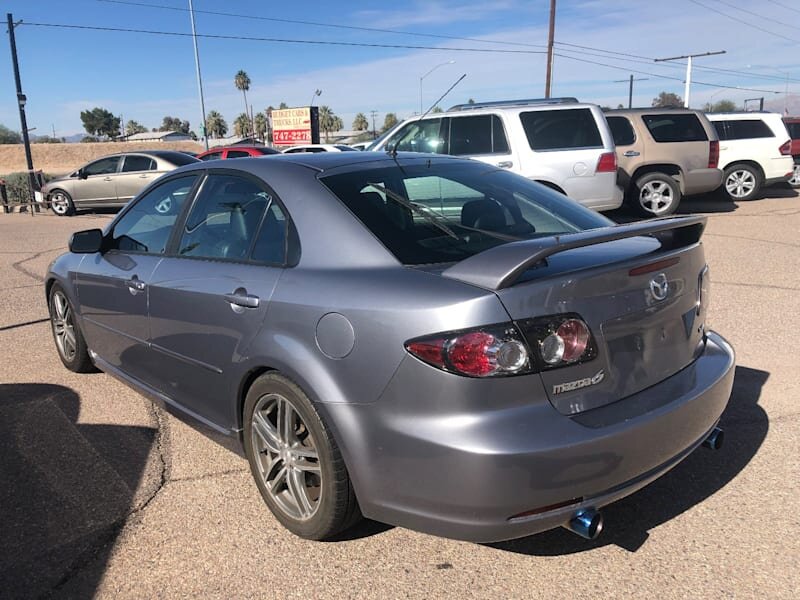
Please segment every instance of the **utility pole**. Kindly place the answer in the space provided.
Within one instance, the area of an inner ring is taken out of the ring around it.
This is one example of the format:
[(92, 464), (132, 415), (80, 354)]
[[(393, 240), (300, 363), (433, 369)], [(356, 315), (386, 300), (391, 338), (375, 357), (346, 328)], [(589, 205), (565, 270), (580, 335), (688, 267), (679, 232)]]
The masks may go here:
[(632, 108), (633, 84), (634, 81), (639, 81), (648, 80), (648, 78), (634, 78), (632, 73), (628, 79), (624, 80), (616, 80), (613, 82), (618, 83), (629, 82), (629, 96), (628, 109)]
[(654, 59), (654, 62), (662, 62), (676, 60), (687, 59), (687, 66), (685, 83), (684, 104), (684, 108), (689, 108), (691, 79), (692, 61), (693, 58), (725, 54), (725, 50), (720, 51), (715, 51), (696, 54), (678, 56), (659, 59)]
[(196, 73), (198, 85), (200, 104), (201, 108), (202, 120), (201, 124), (203, 136), (205, 143), (205, 149), (209, 150), (208, 137), (208, 133), (206, 130), (206, 116), (204, 104), (204, 99), (198, 48), (194, 14), (192, 0), (189, 0), (189, 8), (192, 30), (192, 34), (196, 67)]
[(553, 55), (554, 33), (555, 26), (556, 0), (551, 0), (550, 3), (549, 29), (547, 51), (546, 80), (545, 85), (545, 98), (550, 98), (551, 94), (552, 71), (553, 63)]
[[(34, 191), (38, 188), (35, 178), (27, 123), (25, 111), (26, 97), (22, 90), (14, 31), (15, 27), (12, 14), (7, 12), (7, 21), (11, 52), (15, 80), (21, 127), (29, 178), (30, 194), (30, 202), (34, 201)], [(34, 210), (32, 204), (30, 208), (32, 215)]]
[(377, 112), (376, 110), (371, 110), (372, 123), (373, 133), (373, 139), (376, 139), (377, 137), (375, 121), (376, 116)]

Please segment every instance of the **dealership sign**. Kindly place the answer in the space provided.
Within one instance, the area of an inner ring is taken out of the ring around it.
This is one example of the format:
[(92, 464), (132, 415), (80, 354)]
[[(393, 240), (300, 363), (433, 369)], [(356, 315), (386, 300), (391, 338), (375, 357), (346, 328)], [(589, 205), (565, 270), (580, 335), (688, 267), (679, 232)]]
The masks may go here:
[(319, 143), (319, 130), (318, 107), (300, 107), (302, 108), (279, 109), (271, 111), (273, 134), (273, 144), (279, 146), (291, 146), (301, 144)]

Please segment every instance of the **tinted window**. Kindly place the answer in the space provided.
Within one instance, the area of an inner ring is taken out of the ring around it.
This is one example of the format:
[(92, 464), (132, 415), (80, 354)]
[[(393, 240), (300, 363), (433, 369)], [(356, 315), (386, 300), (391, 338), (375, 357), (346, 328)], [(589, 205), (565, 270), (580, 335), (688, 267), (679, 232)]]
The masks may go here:
[(156, 169), (156, 162), (152, 159), (145, 156), (134, 155), (132, 156), (126, 156), (124, 159), (122, 170), (124, 172), (143, 171)]
[(610, 221), (545, 187), (504, 171), (487, 171), (482, 166), (461, 163), (454, 165), (432, 164), (416, 164), (370, 169), (326, 177), (321, 180), (403, 264), (420, 264), (458, 261), (492, 247), (517, 239), (527, 239), (609, 225)]
[(271, 202), (268, 209), (252, 253), (252, 259), (261, 262), (276, 264), (281, 264), (285, 263), (287, 232), (287, 220), (279, 205), (275, 202)]
[(539, 151), (544, 150), (554, 150), (576, 148), (602, 148), (602, 139), (593, 115), (590, 109), (586, 108), (580, 109), (531, 111), (521, 113), (520, 117), (531, 149)]
[(339, 149), (341, 151), (356, 151), (357, 149), (350, 147), (346, 145), (335, 145), (335, 148)]
[(425, 152), (444, 153), (444, 141), (441, 136), (440, 131), (442, 120), (441, 118), (434, 118), (421, 121), (414, 121), (407, 124), (391, 137), (387, 140), (386, 147), (388, 148), (394, 146), (397, 151)]
[(200, 160), (205, 161), (216, 160), (221, 158), (222, 156), (222, 151), (218, 151), (220, 152), (215, 152), (205, 155), (200, 158)]
[(188, 216), (179, 244), (178, 254), (185, 256), (225, 259), (243, 259), (247, 257), (251, 244), (255, 238), (265, 209), (270, 199), (269, 195), (259, 187), (250, 181), (236, 177), (223, 175), (211, 175), (206, 180)]
[(711, 123), (715, 129), (720, 140), (727, 140), (727, 132), (725, 122), (721, 121), (712, 121)]
[(792, 139), (800, 139), (800, 122), (786, 122), (785, 124), (790, 135)]
[(251, 156), (248, 152), (239, 150), (228, 150), (227, 154), (227, 158), (229, 159), (236, 158), (242, 158)]
[(759, 119), (744, 119), (740, 120), (730, 120), (726, 121), (727, 129), (727, 139), (732, 140), (746, 139), (767, 138), (775, 137), (774, 134), (766, 123)]
[(198, 162), (196, 157), (184, 152), (172, 151), (160, 151), (156, 154), (161, 158), (177, 166), (181, 166)]
[(101, 159), (90, 164), (83, 168), (84, 173), (88, 176), (93, 175), (109, 174), (116, 173), (120, 157), (110, 157)]
[(112, 247), (124, 251), (144, 252), (152, 254), (164, 253), (174, 223), (198, 175), (192, 174), (165, 182), (139, 198), (114, 226), (112, 233)]
[(606, 116), (613, 138), (616, 146), (632, 145), (635, 141), (635, 134), (632, 126), (630, 122), (627, 118), (619, 116)]
[(475, 155), (501, 153), (509, 153), (508, 145), (500, 118), (495, 115), (478, 115), (474, 116), (450, 118), (449, 149), (448, 153), (454, 155)]
[(643, 115), (642, 119), (656, 142), (682, 142), (707, 141), (708, 137), (696, 114), (684, 113), (682, 114), (665, 114)]
[(256, 153), (264, 155), (279, 154), (280, 152), (272, 148), (266, 147), (255, 148)]

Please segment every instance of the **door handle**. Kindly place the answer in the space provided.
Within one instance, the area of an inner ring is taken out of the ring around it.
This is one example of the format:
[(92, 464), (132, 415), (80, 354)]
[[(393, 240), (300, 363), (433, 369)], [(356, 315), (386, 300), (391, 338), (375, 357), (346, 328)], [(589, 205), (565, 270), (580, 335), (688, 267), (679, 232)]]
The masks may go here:
[(102, 180), (107, 181), (112, 181), (112, 178), (107, 176)]
[(145, 174), (142, 174), (138, 177), (141, 178), (149, 178), (149, 175)]
[(721, 146), (720, 145), (719, 150), (726, 150), (729, 148), (726, 146)]
[(500, 168), (507, 169), (509, 169), (513, 167), (513, 162), (511, 161), (502, 161), (496, 164), (496, 166)]
[(230, 303), (232, 307), (253, 308), (258, 308), (260, 304), (260, 298), (255, 295), (247, 294), (246, 290), (239, 288), (234, 293), (226, 294), (224, 296), (225, 300)]
[(129, 291), (133, 296), (140, 292), (145, 290), (146, 286), (145, 282), (138, 279), (138, 278), (135, 274), (131, 279), (126, 281), (125, 283), (129, 290)]
[(632, 157), (639, 156), (640, 154), (640, 152), (631, 150), (624, 152), (623, 156), (628, 157)]

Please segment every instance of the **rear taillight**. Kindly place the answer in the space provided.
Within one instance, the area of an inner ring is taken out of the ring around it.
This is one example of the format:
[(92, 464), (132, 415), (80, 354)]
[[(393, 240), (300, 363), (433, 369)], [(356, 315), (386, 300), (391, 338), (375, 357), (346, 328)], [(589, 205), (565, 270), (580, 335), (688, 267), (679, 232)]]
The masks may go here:
[(531, 371), (528, 349), (521, 335), (513, 324), (503, 324), (470, 330), (439, 334), (406, 342), (405, 347), (413, 355), (427, 363), (446, 371), (473, 377), (484, 377), (523, 374)]
[(718, 168), (719, 158), (719, 141), (713, 140), (710, 142), (709, 151), (708, 168), (713, 169)]
[(780, 146), (779, 151), (781, 155), (791, 155), (791, 140), (789, 140)]
[(596, 171), (597, 173), (610, 172), (616, 173), (617, 169), (617, 160), (615, 152), (608, 152), (600, 155), (597, 165)]
[(578, 315), (572, 313), (543, 318), (529, 319), (516, 324), (509, 323), (433, 335), (408, 341), (405, 345), (408, 352), (419, 359), (444, 371), (472, 377), (488, 377), (526, 374), (588, 361), (596, 357), (597, 347), (589, 327)]

